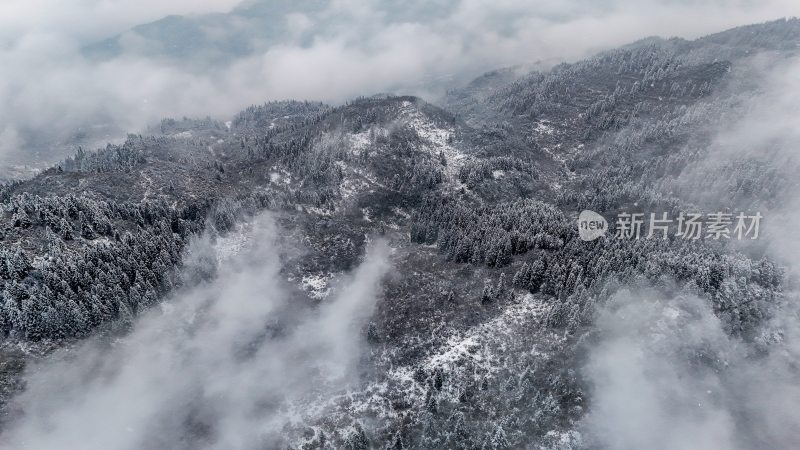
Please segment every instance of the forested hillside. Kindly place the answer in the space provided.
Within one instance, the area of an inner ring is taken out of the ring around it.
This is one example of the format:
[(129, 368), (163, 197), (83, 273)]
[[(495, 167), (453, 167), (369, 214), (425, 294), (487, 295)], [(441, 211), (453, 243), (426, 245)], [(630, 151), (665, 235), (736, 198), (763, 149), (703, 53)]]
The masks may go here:
[[(685, 239), (672, 232), (661, 238), (615, 239), (614, 230), (592, 243), (579, 238), (576, 217), (586, 208), (612, 219), (618, 213), (740, 212), (778, 215), (798, 191), (798, 160), (781, 152), (787, 143), (768, 138), (764, 147), (718, 157), (726, 127), (753, 110), (753, 101), (768, 91), (767, 76), (793, 66), (800, 48), (800, 20), (784, 20), (736, 29), (695, 40), (649, 38), (578, 62), (520, 76), (500, 69), (451, 92), (440, 107), (411, 96), (362, 97), (338, 106), (296, 100), (253, 105), (225, 123), (209, 119), (165, 119), (146, 136), (130, 135), (124, 143), (77, 154), (31, 179), (2, 186), (0, 197), (0, 331), (5, 337), (4, 356), (15, 361), (37, 361), (52, 348), (69, 347), (91, 336), (124, 337), (142, 316), (217, 275), (226, 258), (192, 253), (205, 236), (219, 249), (233, 253), (257, 215), (269, 210), (282, 237), (279, 276), (293, 287), (291, 308), (324, 309), (339, 282), (359, 267), (371, 243), (384, 239), (391, 248), (392, 274), (383, 280), (380, 299), (358, 334), (367, 349), (358, 361), (359, 381), (299, 405), (273, 398), (281, 426), (259, 442), (267, 448), (475, 448), (613, 448), (590, 427), (597, 382), (583, 370), (595, 347), (613, 332), (607, 312), (625, 292), (643, 290), (657, 296), (701, 299), (694, 316), (719, 325), (721, 335), (747, 350), (740, 361), (694, 334), (676, 352), (691, 358), (693, 368), (729, 381), (740, 367), (785, 350), (781, 320), (797, 286), (787, 261), (769, 254), (770, 234), (745, 246), (735, 240)], [(213, 443), (213, 423), (204, 423), (203, 408), (198, 405), (180, 426), (186, 449)], [(15, 423), (19, 408), (8, 400), (22, 389), (23, 363), (4, 366), (3, 422)], [(274, 319), (252, 343), (289, 337), (294, 322)], [(742, 432), (753, 448), (779, 448), (780, 437)], [(743, 407), (731, 420), (738, 425), (757, 419), (760, 411)]]

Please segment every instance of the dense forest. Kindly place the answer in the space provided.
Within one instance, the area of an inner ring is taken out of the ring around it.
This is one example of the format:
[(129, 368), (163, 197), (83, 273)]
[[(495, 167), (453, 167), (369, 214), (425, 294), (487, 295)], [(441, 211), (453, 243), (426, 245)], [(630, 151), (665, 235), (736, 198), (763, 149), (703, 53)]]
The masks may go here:
[[(796, 160), (782, 160), (779, 147), (726, 159), (714, 158), (720, 128), (746, 113), (763, 89), (751, 64), (761, 54), (776, 71), (790, 63), (800, 47), (800, 20), (785, 20), (736, 29), (695, 40), (649, 38), (575, 63), (513, 77), (500, 70), (450, 92), (440, 107), (411, 96), (366, 96), (338, 106), (296, 101), (271, 102), (249, 107), (226, 124), (210, 119), (166, 119), (147, 136), (129, 135), (126, 142), (92, 151), (82, 150), (34, 178), (4, 185), (0, 193), (0, 329), (7, 342), (70, 344), (88, 336), (125, 336), (138, 316), (186, 288), (214, 278), (216, 260), (187, 268), (187, 250), (201, 234), (224, 240), (262, 211), (271, 211), (293, 249), (280, 274), (296, 284), (302, 303), (312, 309), (325, 304), (324, 295), (310, 294), (300, 280), (341, 276), (357, 266), (370, 241), (383, 237), (393, 248), (397, 275), (386, 280), (384, 296), (362, 334), (370, 352), (362, 359), (364, 378), (328, 416), (286, 425), (278, 441), (280, 448), (457, 448), (461, 449), (586, 448), (592, 440), (574, 437), (591, 405), (591, 385), (581, 373), (588, 346), (598, 338), (598, 314), (613, 297), (632, 286), (702, 298), (729, 337), (754, 348), (753, 357), (781, 349), (772, 327), (797, 285), (785, 263), (766, 251), (767, 244), (742, 247), (731, 241), (668, 239), (613, 239), (613, 234), (589, 243), (579, 238), (575, 217), (586, 208), (611, 217), (621, 211), (678, 213), (685, 211), (777, 211), (797, 193)], [(476, 342), (474, 349), (442, 362), (455, 342)], [(711, 363), (718, 355), (697, 350), (697, 364)], [(765, 449), (776, 442), (765, 436), (756, 442)]]

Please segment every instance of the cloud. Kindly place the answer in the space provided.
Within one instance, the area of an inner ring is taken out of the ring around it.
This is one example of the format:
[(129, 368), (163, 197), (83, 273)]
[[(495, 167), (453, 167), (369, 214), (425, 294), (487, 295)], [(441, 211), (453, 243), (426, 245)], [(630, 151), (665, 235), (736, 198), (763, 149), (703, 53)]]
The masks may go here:
[[(800, 296), (795, 285), (787, 283), (765, 314), (766, 318), (750, 341), (728, 335), (706, 299), (684, 292), (668, 292), (633, 287), (617, 294), (599, 311), (596, 340), (588, 347), (588, 361), (583, 371), (591, 388), (590, 410), (582, 424), (584, 435), (600, 448), (629, 449), (644, 448), (669, 450), (696, 449), (800, 448), (800, 384), (796, 373), (800, 357)], [(795, 229), (800, 220), (800, 196), (796, 179), (799, 163), (798, 102), (800, 98), (800, 59), (759, 55), (733, 72), (730, 91), (722, 93), (722, 120), (703, 159), (687, 169), (689, 179), (711, 175), (716, 167), (744, 162), (757, 169), (754, 185), (766, 188), (756, 192), (752, 205), (765, 213), (757, 253), (782, 262), (796, 276), (800, 267), (800, 236)], [(733, 193), (723, 177), (715, 177), (709, 200), (722, 208), (734, 205)], [(724, 175), (733, 179), (752, 176), (749, 171)], [(688, 195), (706, 194), (693, 191), (690, 184)], [(785, 178), (787, 183), (774, 181)]]
[[(168, 2), (115, 0), (86, 0), (68, 5), (53, 0), (13, 1), (0, 5), (0, 61), (5, 70), (0, 80), (0, 163), (51, 162), (64, 156), (65, 148), (81, 141), (75, 138), (77, 128), (95, 138), (93, 144), (142, 130), (146, 125), (166, 116), (207, 116), (226, 119), (248, 105), (268, 100), (292, 98), (340, 102), (356, 96), (389, 91), (434, 96), (453, 83), (464, 82), (482, 72), (504, 66), (542, 61), (573, 60), (650, 35), (694, 37), (736, 25), (800, 14), (800, 3), (788, 0), (769, 0), (757, 3), (734, 0), (711, 1), (625, 0), (599, 2), (536, 0), (466, 0), (410, 1), (399, 7), (394, 2), (363, 0), (332, 0), (324, 7), (313, 8), (303, 3), (274, 5), (284, 16), (264, 23), (233, 15), (222, 27), (203, 22), (202, 29), (217, 42), (226, 32), (241, 37), (256, 50), (253, 54), (231, 55), (223, 64), (173, 60), (141, 51), (154, 45), (129, 33), (122, 40), (124, 52), (117, 57), (103, 62), (88, 58), (80, 51), (83, 45), (169, 13), (188, 14), (231, 10), (234, 0)], [(286, 29), (277, 36), (263, 37), (264, 26)]]
[(169, 1), (149, 0), (78, 0), (67, 3), (57, 0), (4, 0), (0, 5), (0, 42), (12, 40), (26, 34), (37, 33), (56, 34), (83, 42), (104, 38), (139, 24), (156, 20), (171, 14), (198, 14), (229, 11), (242, 0), (205, 0), (201, 2), (190, 0), (173, 0)]
[(800, 387), (796, 381), (795, 366), (799, 353), (797, 316), (785, 316), (780, 325), (772, 324), (782, 337), (779, 349), (777, 342), (769, 354), (756, 353), (751, 345), (726, 334), (707, 302), (690, 294), (665, 294), (650, 290), (631, 290), (618, 293), (601, 312), (597, 323), (600, 339), (591, 347), (589, 361), (583, 372), (591, 384), (592, 406), (581, 426), (590, 443), (604, 448), (681, 450), (771, 448), (797, 448), (800, 442), (797, 426), (800, 421)]
[(767, 254), (784, 264), (796, 273), (800, 273), (800, 234), (795, 231), (795, 224), (800, 223), (800, 192), (796, 175), (800, 170), (800, 58), (793, 57), (785, 60), (756, 59), (748, 75), (758, 80), (759, 86), (757, 94), (744, 102), (742, 115), (729, 123), (717, 136), (708, 159), (712, 162), (752, 161), (763, 164), (761, 183), (768, 187), (769, 191), (755, 193), (761, 203), (760, 208), (765, 215), (764, 239), (768, 242)]
[[(254, 245), (218, 266), (216, 279), (177, 294), (161, 307), (138, 319), (133, 332), (111, 343), (94, 340), (57, 352), (26, 374), (26, 390), (17, 398), (16, 409), (25, 414), (6, 429), (0, 447), (37, 450), (75, 448), (104, 450), (155, 448), (271, 448), (279, 445), (282, 427), (302, 417), (308, 424), (323, 418), (325, 404), (358, 378), (353, 374), (361, 354), (361, 334), (380, 294), (380, 281), (389, 268), (387, 246), (382, 242), (374, 242), (362, 263), (319, 308), (304, 307), (281, 277), (275, 225), (268, 214), (256, 219), (249, 241)], [(189, 270), (200, 261), (214, 261), (215, 248), (207, 235), (192, 243), (186, 261)]]
[(764, 253), (796, 271), (800, 268), (800, 235), (793, 228), (793, 224), (800, 222), (800, 192), (796, 175), (800, 168), (800, 57), (770, 52), (742, 60), (732, 71), (712, 102), (701, 104), (701, 110), (710, 118), (709, 145), (702, 148), (698, 159), (673, 178), (669, 178), (656, 188), (664, 192), (671, 192), (710, 211), (728, 209), (733, 212), (760, 213), (765, 217), (761, 223), (759, 242), (735, 242), (740, 250), (754, 250), (751, 255), (759, 259)]

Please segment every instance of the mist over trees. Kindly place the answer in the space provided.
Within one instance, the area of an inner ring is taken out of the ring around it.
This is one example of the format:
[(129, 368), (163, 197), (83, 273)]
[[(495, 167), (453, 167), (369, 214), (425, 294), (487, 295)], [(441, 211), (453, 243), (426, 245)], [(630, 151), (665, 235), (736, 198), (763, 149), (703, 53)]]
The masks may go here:
[[(797, 421), (795, 376), (797, 333), (795, 243), (771, 217), (790, 216), (797, 194), (792, 105), (800, 89), (790, 75), (797, 74), (800, 22), (792, 19), (740, 28), (695, 40), (650, 38), (576, 62), (521, 75), (496, 70), (448, 94), (440, 107), (413, 96), (375, 95), (337, 105), (300, 101), (267, 102), (247, 108), (224, 123), (213, 119), (167, 118), (144, 134), (90, 152), (83, 149), (33, 178), (1, 186), (0, 195), (0, 327), (3, 355), (25, 362), (2, 376), (13, 386), (1, 399), (3, 438), (57, 449), (64, 442), (95, 448), (429, 448), (791, 448), (800, 442), (790, 430)], [(664, 238), (617, 239), (613, 231), (590, 243), (580, 238), (575, 217), (586, 208), (611, 218), (620, 213), (763, 212), (766, 227), (759, 241), (685, 239), (669, 229)], [(139, 408), (116, 407), (106, 419), (106, 399), (140, 399)], [(625, 425), (638, 419), (646, 433)]]

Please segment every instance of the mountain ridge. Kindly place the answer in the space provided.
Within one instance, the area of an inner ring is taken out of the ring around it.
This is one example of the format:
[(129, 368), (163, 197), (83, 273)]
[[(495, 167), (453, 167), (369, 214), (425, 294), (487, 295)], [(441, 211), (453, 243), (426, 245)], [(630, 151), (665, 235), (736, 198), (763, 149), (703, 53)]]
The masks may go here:
[[(3, 209), (0, 328), (8, 337), (5, 351), (14, 354), (16, 342), (69, 343), (94, 335), (124, 336), (136, 316), (197, 281), (186, 277), (186, 252), (195, 236), (208, 232), (217, 242), (237, 238), (262, 210), (272, 211), (288, 248), (280, 274), (296, 288), (296, 302), (312, 309), (325, 304), (327, 289), (359, 264), (370, 242), (381, 236), (393, 249), (394, 276), (385, 280), (383, 297), (362, 335), (368, 344), (363, 381), (332, 408), (332, 418), (287, 426), (282, 446), (368, 448), (366, 442), (389, 448), (518, 448), (524, 445), (583, 449), (579, 431), (592, 405), (590, 382), (580, 372), (588, 346), (600, 339), (598, 311), (628, 286), (701, 298), (726, 334), (756, 348), (779, 349), (781, 344), (761, 340), (785, 298), (788, 281), (784, 268), (761, 247), (739, 248), (734, 243), (665, 239), (581, 241), (574, 218), (583, 208), (605, 213), (643, 208), (675, 214), (690, 208), (767, 207), (792, 188), (792, 166), (777, 167), (767, 175), (760, 169), (771, 162), (769, 154), (741, 158), (747, 165), (702, 164), (714, 143), (713, 126), (746, 109), (746, 99), (759, 94), (758, 79), (747, 78), (753, 50), (790, 62), (798, 50), (784, 39), (800, 40), (800, 21), (795, 19), (740, 28), (696, 40), (646, 40), (575, 63), (520, 76), (508, 71), (489, 73), (462, 89), (451, 91), (441, 107), (412, 96), (366, 96), (336, 107), (310, 102), (273, 102), (247, 108), (227, 123), (206, 119), (165, 119), (151, 137), (132, 135), (122, 144), (75, 156), (29, 180), (3, 186), (0, 195)], [(727, 180), (735, 189), (691, 189), (715, 177)], [(213, 265), (196, 270), (198, 279), (214, 279)], [(23, 368), (16, 366), (3, 375), (13, 380)], [(675, 187), (689, 178), (689, 189)]]

